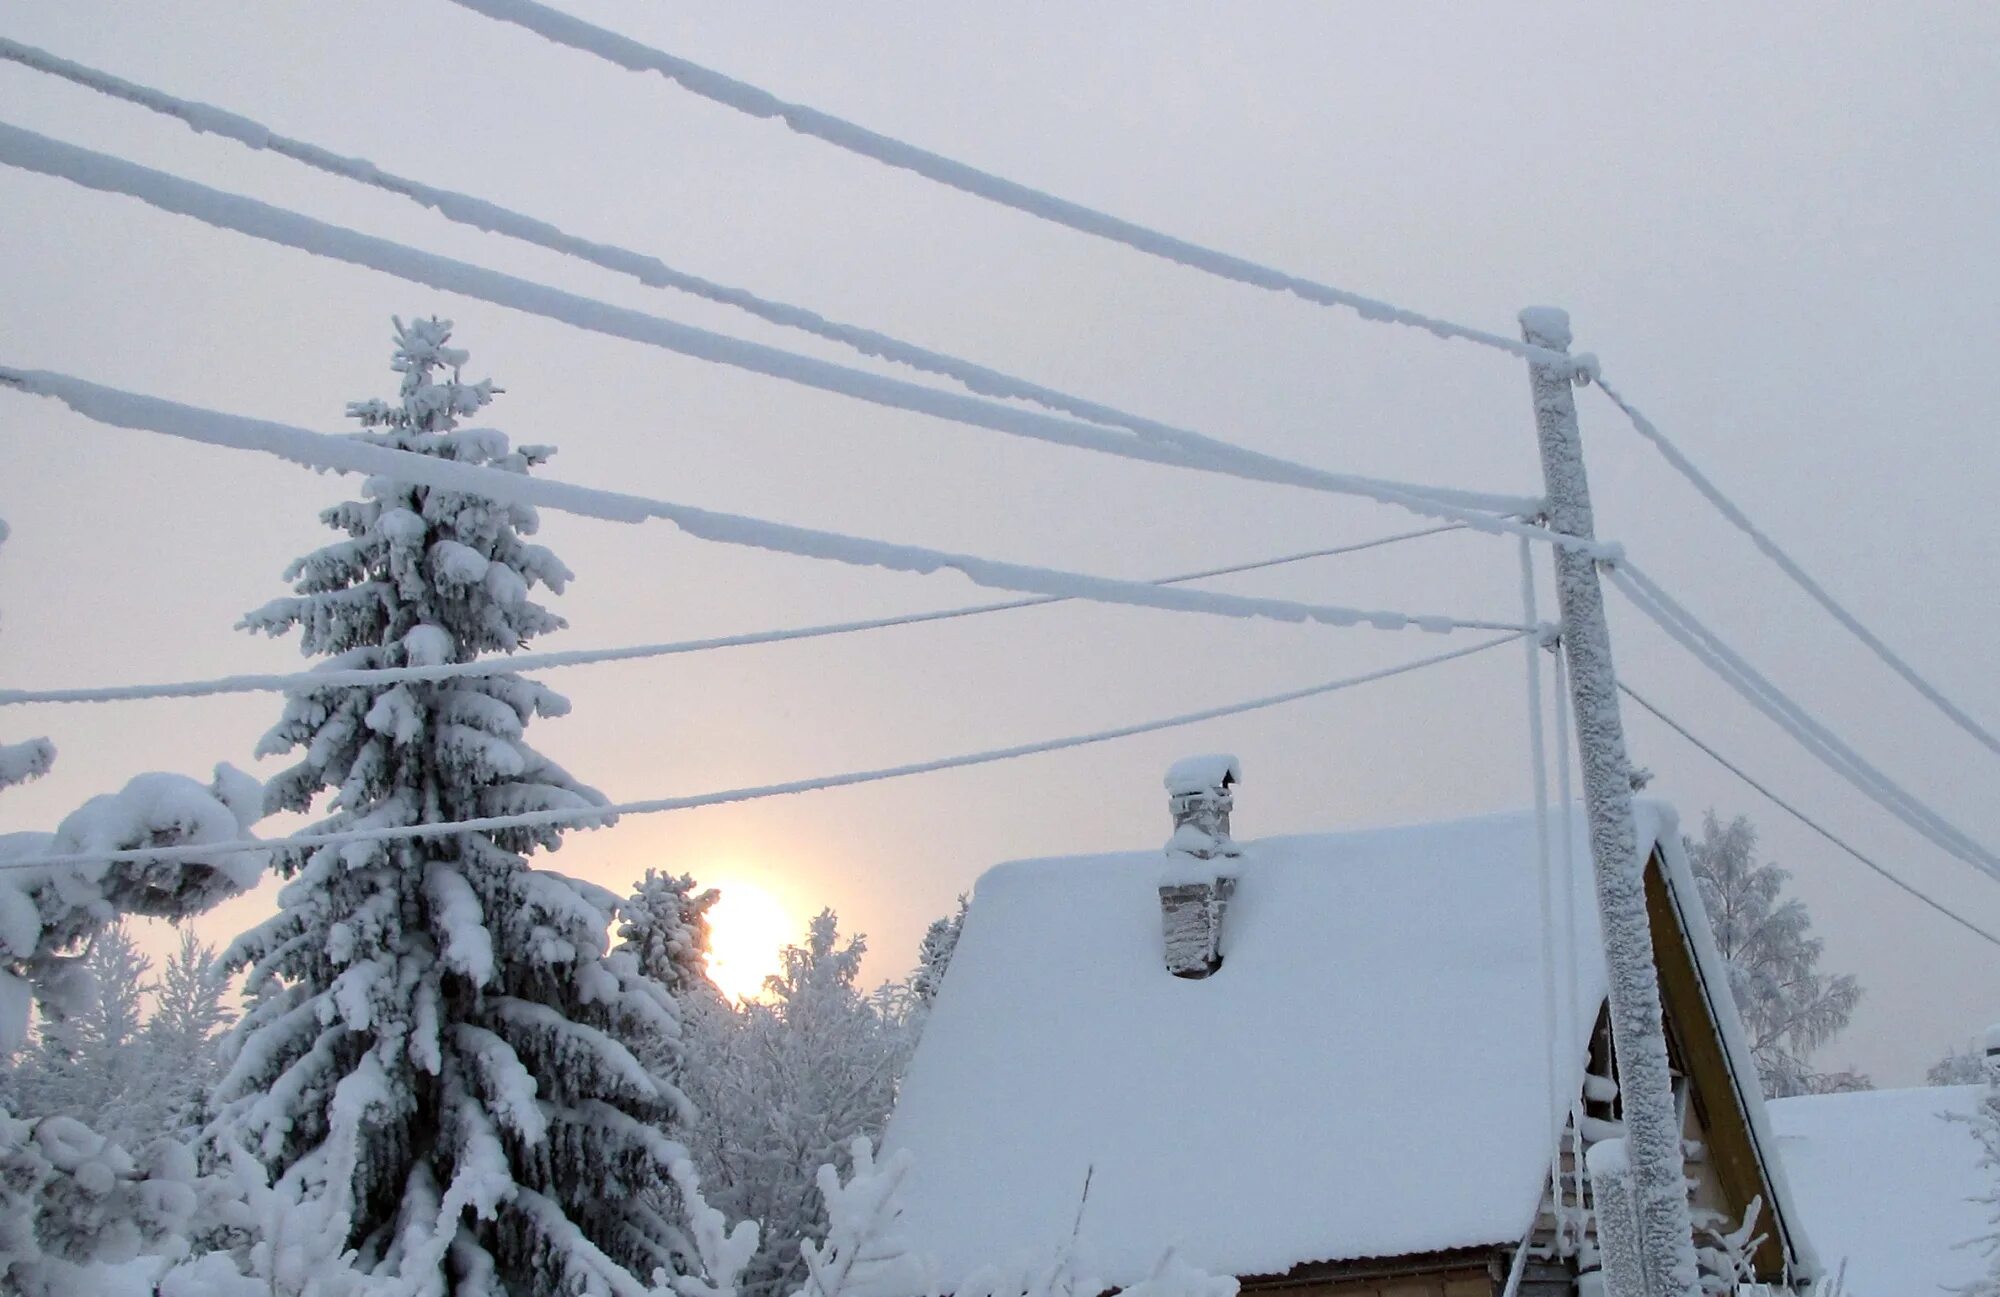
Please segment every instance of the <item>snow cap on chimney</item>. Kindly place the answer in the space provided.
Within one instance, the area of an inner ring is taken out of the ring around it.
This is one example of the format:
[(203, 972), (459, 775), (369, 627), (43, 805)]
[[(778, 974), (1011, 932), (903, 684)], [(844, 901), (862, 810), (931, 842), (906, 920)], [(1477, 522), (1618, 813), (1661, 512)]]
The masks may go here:
[(1240, 765), (1233, 755), (1215, 754), (1187, 757), (1172, 764), (1164, 779), (1174, 831), (1166, 847), (1170, 855), (1181, 855), (1204, 861), (1220, 856), (1233, 857), (1241, 853), (1230, 838), (1230, 814), (1233, 808), (1233, 787), (1242, 781)]

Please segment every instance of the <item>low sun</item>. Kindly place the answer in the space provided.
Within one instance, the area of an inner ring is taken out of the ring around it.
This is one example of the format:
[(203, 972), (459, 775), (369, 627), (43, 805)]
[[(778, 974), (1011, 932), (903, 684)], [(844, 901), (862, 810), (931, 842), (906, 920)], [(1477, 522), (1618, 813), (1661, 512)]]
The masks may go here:
[(798, 941), (802, 933), (793, 931), (795, 924), (786, 909), (771, 893), (752, 883), (733, 879), (714, 884), (722, 895), (709, 913), (710, 928), (709, 977), (732, 1000), (757, 997), (762, 991), (765, 978), (778, 971), (780, 948)]

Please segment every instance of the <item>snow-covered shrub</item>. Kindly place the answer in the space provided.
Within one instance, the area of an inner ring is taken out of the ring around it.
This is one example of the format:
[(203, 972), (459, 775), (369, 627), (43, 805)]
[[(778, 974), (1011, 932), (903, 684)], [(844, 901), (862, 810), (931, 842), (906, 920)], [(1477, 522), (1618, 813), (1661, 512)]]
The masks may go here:
[(1926, 1084), (1933, 1086), (1947, 1086), (1984, 1083), (1987, 1078), (1986, 1062), (1981, 1050), (1975, 1046), (1969, 1045), (1952, 1049), (1926, 1071)]
[(1729, 1297), (1755, 1278), (1754, 1255), (1767, 1236), (1757, 1232), (1763, 1205), (1761, 1197), (1755, 1197), (1746, 1209), (1740, 1222), (1732, 1227), (1724, 1215), (1711, 1209), (1691, 1207), (1691, 1219), (1694, 1226), (1697, 1258), (1703, 1293)]
[(194, 1157), (185, 1147), (167, 1140), (156, 1145), (148, 1164), (141, 1166), (130, 1154), (72, 1117), (54, 1116), (25, 1120), (0, 1109), (0, 1289), (27, 1297), (64, 1297), (84, 1290), (89, 1267), (122, 1264), (145, 1252), (184, 1253), (186, 1235), (198, 1204)]
[[(217, 1090), (217, 1131), (267, 1167), (287, 1227), (306, 1231), (352, 1267), (410, 1293), (598, 1292), (672, 1263), (670, 1240), (644, 1202), (680, 1150), (659, 1132), (684, 1118), (685, 1100), (625, 1043), (676, 1034), (675, 1005), (630, 952), (607, 949), (615, 895), (527, 864), (526, 853), (560, 846), (561, 826), (537, 825), (302, 848), (281, 855), (280, 912), (236, 942), (226, 961), (247, 971), (251, 1006), (231, 1038), (231, 1063)], [(295, 593), (249, 614), (245, 627), (275, 635), (297, 630), (301, 649), (333, 668), (425, 667), (513, 650), (565, 623), (531, 597), (537, 586), (559, 593), (572, 575), (551, 551), (526, 539), (539, 525), (534, 509), (380, 476), (320, 517), (341, 539), (289, 566)], [(528, 723), (568, 711), (562, 696), (515, 674), (298, 690), (259, 751), (300, 757), (269, 784), (269, 807), (303, 812), (330, 793), (318, 831), (405, 827), (552, 809), (588, 812), (605, 800), (524, 742)], [(487, 405), (495, 388), (462, 381), (446, 321), (397, 322), (392, 367), (402, 375), (399, 399), (351, 405), (364, 442), (525, 475), (554, 452), (457, 423)]]

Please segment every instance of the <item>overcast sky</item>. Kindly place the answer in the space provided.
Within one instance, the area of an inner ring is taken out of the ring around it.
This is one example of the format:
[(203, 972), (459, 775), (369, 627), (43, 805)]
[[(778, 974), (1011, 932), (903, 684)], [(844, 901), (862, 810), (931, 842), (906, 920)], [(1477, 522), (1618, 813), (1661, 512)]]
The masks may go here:
[[(1001, 4), (683, 5), (563, 0), (567, 9), (792, 97), (1076, 200), (1313, 277), (1506, 333), (1528, 303), (1567, 306), (1584, 349), (1823, 581), (1972, 713), (2000, 724), (1994, 657), (2000, 391), (2000, 9), (1988, 3), (1695, 5)], [(433, 0), (140, 5), (69, 0), (9, 6), (5, 34), (734, 283), (1115, 404), (1325, 467), (1493, 490), (1540, 491), (1526, 379), (1519, 360), (1207, 278), (944, 190)], [(389, 316), (439, 313), (502, 388), (491, 423), (562, 449), (548, 475), (865, 535), (1135, 579), (1369, 537), (1415, 525), (1395, 509), (1031, 444), (716, 368), (266, 245), (49, 179), (0, 172), (0, 358), (210, 407), (336, 431), (345, 401), (391, 394)], [(1158, 775), (1184, 752), (1229, 749), (1244, 760), (1239, 837), (1440, 817), (1528, 803), (1521, 654), (1509, 649), (1326, 700), (1051, 757), (804, 797), (639, 819), (571, 839), (554, 864), (618, 887), (651, 866), (761, 883), (803, 918), (823, 904), (871, 938), (873, 976), (901, 974), (924, 924), (997, 858), (1155, 845), (1168, 828)], [(1022, 742), (1271, 692), (1448, 648), (1441, 638), (1065, 606), (851, 637), (563, 672), (574, 714), (529, 732), (537, 746), (617, 799), (698, 792)], [(0, 393), (0, 510), (15, 532), (0, 561), (0, 677), (17, 685), (91, 684), (287, 669), (297, 650), (231, 630), (240, 614), (282, 593), (285, 563), (326, 538), (314, 514), (355, 486), (250, 456), (102, 429), (35, 399)], [(1804, 598), (1666, 468), (1597, 393), (1579, 394), (1601, 528), (1838, 731), (1978, 839), (2000, 844), (1999, 760), (1949, 725)], [(1685, 815), (1749, 813), (1811, 907), (1830, 968), (1858, 973), (1869, 998), (1824, 1062), (1903, 1084), (2000, 1013), (2000, 951), (1924, 909), (1776, 811), (1642, 714), (1627, 717), (1634, 757)], [(547, 649), (674, 639), (974, 602), (968, 582), (838, 568), (550, 514), (543, 537), (578, 573)], [(812, 340), (449, 224), (407, 204), (2, 65), (4, 120), (341, 223), (685, 320), (845, 360)], [(1703, 735), (1915, 883), (1987, 927), (2000, 926), (2000, 889), (1853, 794), (1613, 598), (1620, 671)], [(0, 801), (0, 828), (49, 827), (80, 800), (144, 770), (245, 766), (278, 701), (252, 697), (10, 712), (4, 737), (49, 733), (62, 751), (55, 774)], [(1460, 533), (1227, 582), (1229, 590), (1507, 619), (1521, 610), (1513, 543)], [(199, 923), (224, 940), (270, 903), (268, 889)]]

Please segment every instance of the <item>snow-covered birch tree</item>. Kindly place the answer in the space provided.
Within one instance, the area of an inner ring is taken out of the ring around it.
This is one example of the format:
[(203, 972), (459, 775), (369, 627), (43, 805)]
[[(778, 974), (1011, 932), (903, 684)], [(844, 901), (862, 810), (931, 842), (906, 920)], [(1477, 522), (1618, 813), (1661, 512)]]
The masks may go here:
[[(563, 829), (544, 825), (452, 832), (295, 850), (281, 856), (280, 912), (233, 945), (228, 964), (247, 970), (252, 1006), (231, 1037), (231, 1061), (217, 1091), (217, 1139), (249, 1150), (268, 1170), (292, 1235), (402, 1292), (475, 1297), (607, 1292), (671, 1262), (665, 1230), (643, 1205), (678, 1150), (659, 1132), (681, 1117), (686, 1101), (642, 1064), (625, 1042), (675, 1030), (673, 1002), (627, 952), (607, 949), (615, 895), (528, 864), (526, 854), (560, 846)], [(378, 475), (320, 518), (340, 539), (290, 565), (294, 593), (246, 616), (244, 627), (276, 636), (297, 630), (301, 650), (331, 669), (436, 666), (514, 650), (565, 623), (531, 596), (538, 586), (559, 594), (572, 575), (551, 551), (527, 539), (538, 527), (533, 509)], [(567, 712), (563, 697), (514, 673), (297, 691), (259, 751), (299, 757), (269, 784), (269, 807), (304, 812), (329, 793), (317, 832), (414, 826), (553, 809), (585, 812), (605, 800), (526, 744), (528, 723)], [(458, 423), (488, 405), (496, 388), (460, 377), (467, 355), (451, 346), (448, 321), (396, 322), (392, 368), (402, 375), (398, 397), (348, 407), (372, 445), (525, 475), (554, 452)]]
[(809, 1278), (800, 1245), (825, 1225), (818, 1168), (840, 1161), (856, 1137), (877, 1138), (886, 1121), (909, 1039), (899, 1016), (885, 1012), (886, 999), (865, 994), (856, 983), (866, 943), (859, 937), (842, 940), (834, 913), (824, 910), (810, 922), (804, 943), (784, 949), (779, 973), (766, 980), (766, 1000), (745, 1002), (733, 1011), (690, 1017), (688, 1089), (702, 1115), (693, 1142), (710, 1201), (732, 1218), (756, 1220), (763, 1226), (759, 1250), (744, 1271), (743, 1292), (761, 1297), (790, 1292)]
[(1851, 1071), (1825, 1073), (1813, 1069), (1810, 1056), (1847, 1026), (1863, 992), (1852, 974), (1831, 975), (1818, 969), (1824, 943), (1811, 934), (1811, 920), (1802, 902), (1782, 895), (1789, 873), (1772, 862), (1758, 863), (1756, 829), (1741, 815), (1724, 826), (1711, 810), (1705, 817), (1701, 839), (1683, 839), (1718, 948), (1729, 965), (1731, 987), (1767, 1097), (1868, 1088), (1867, 1079)]

